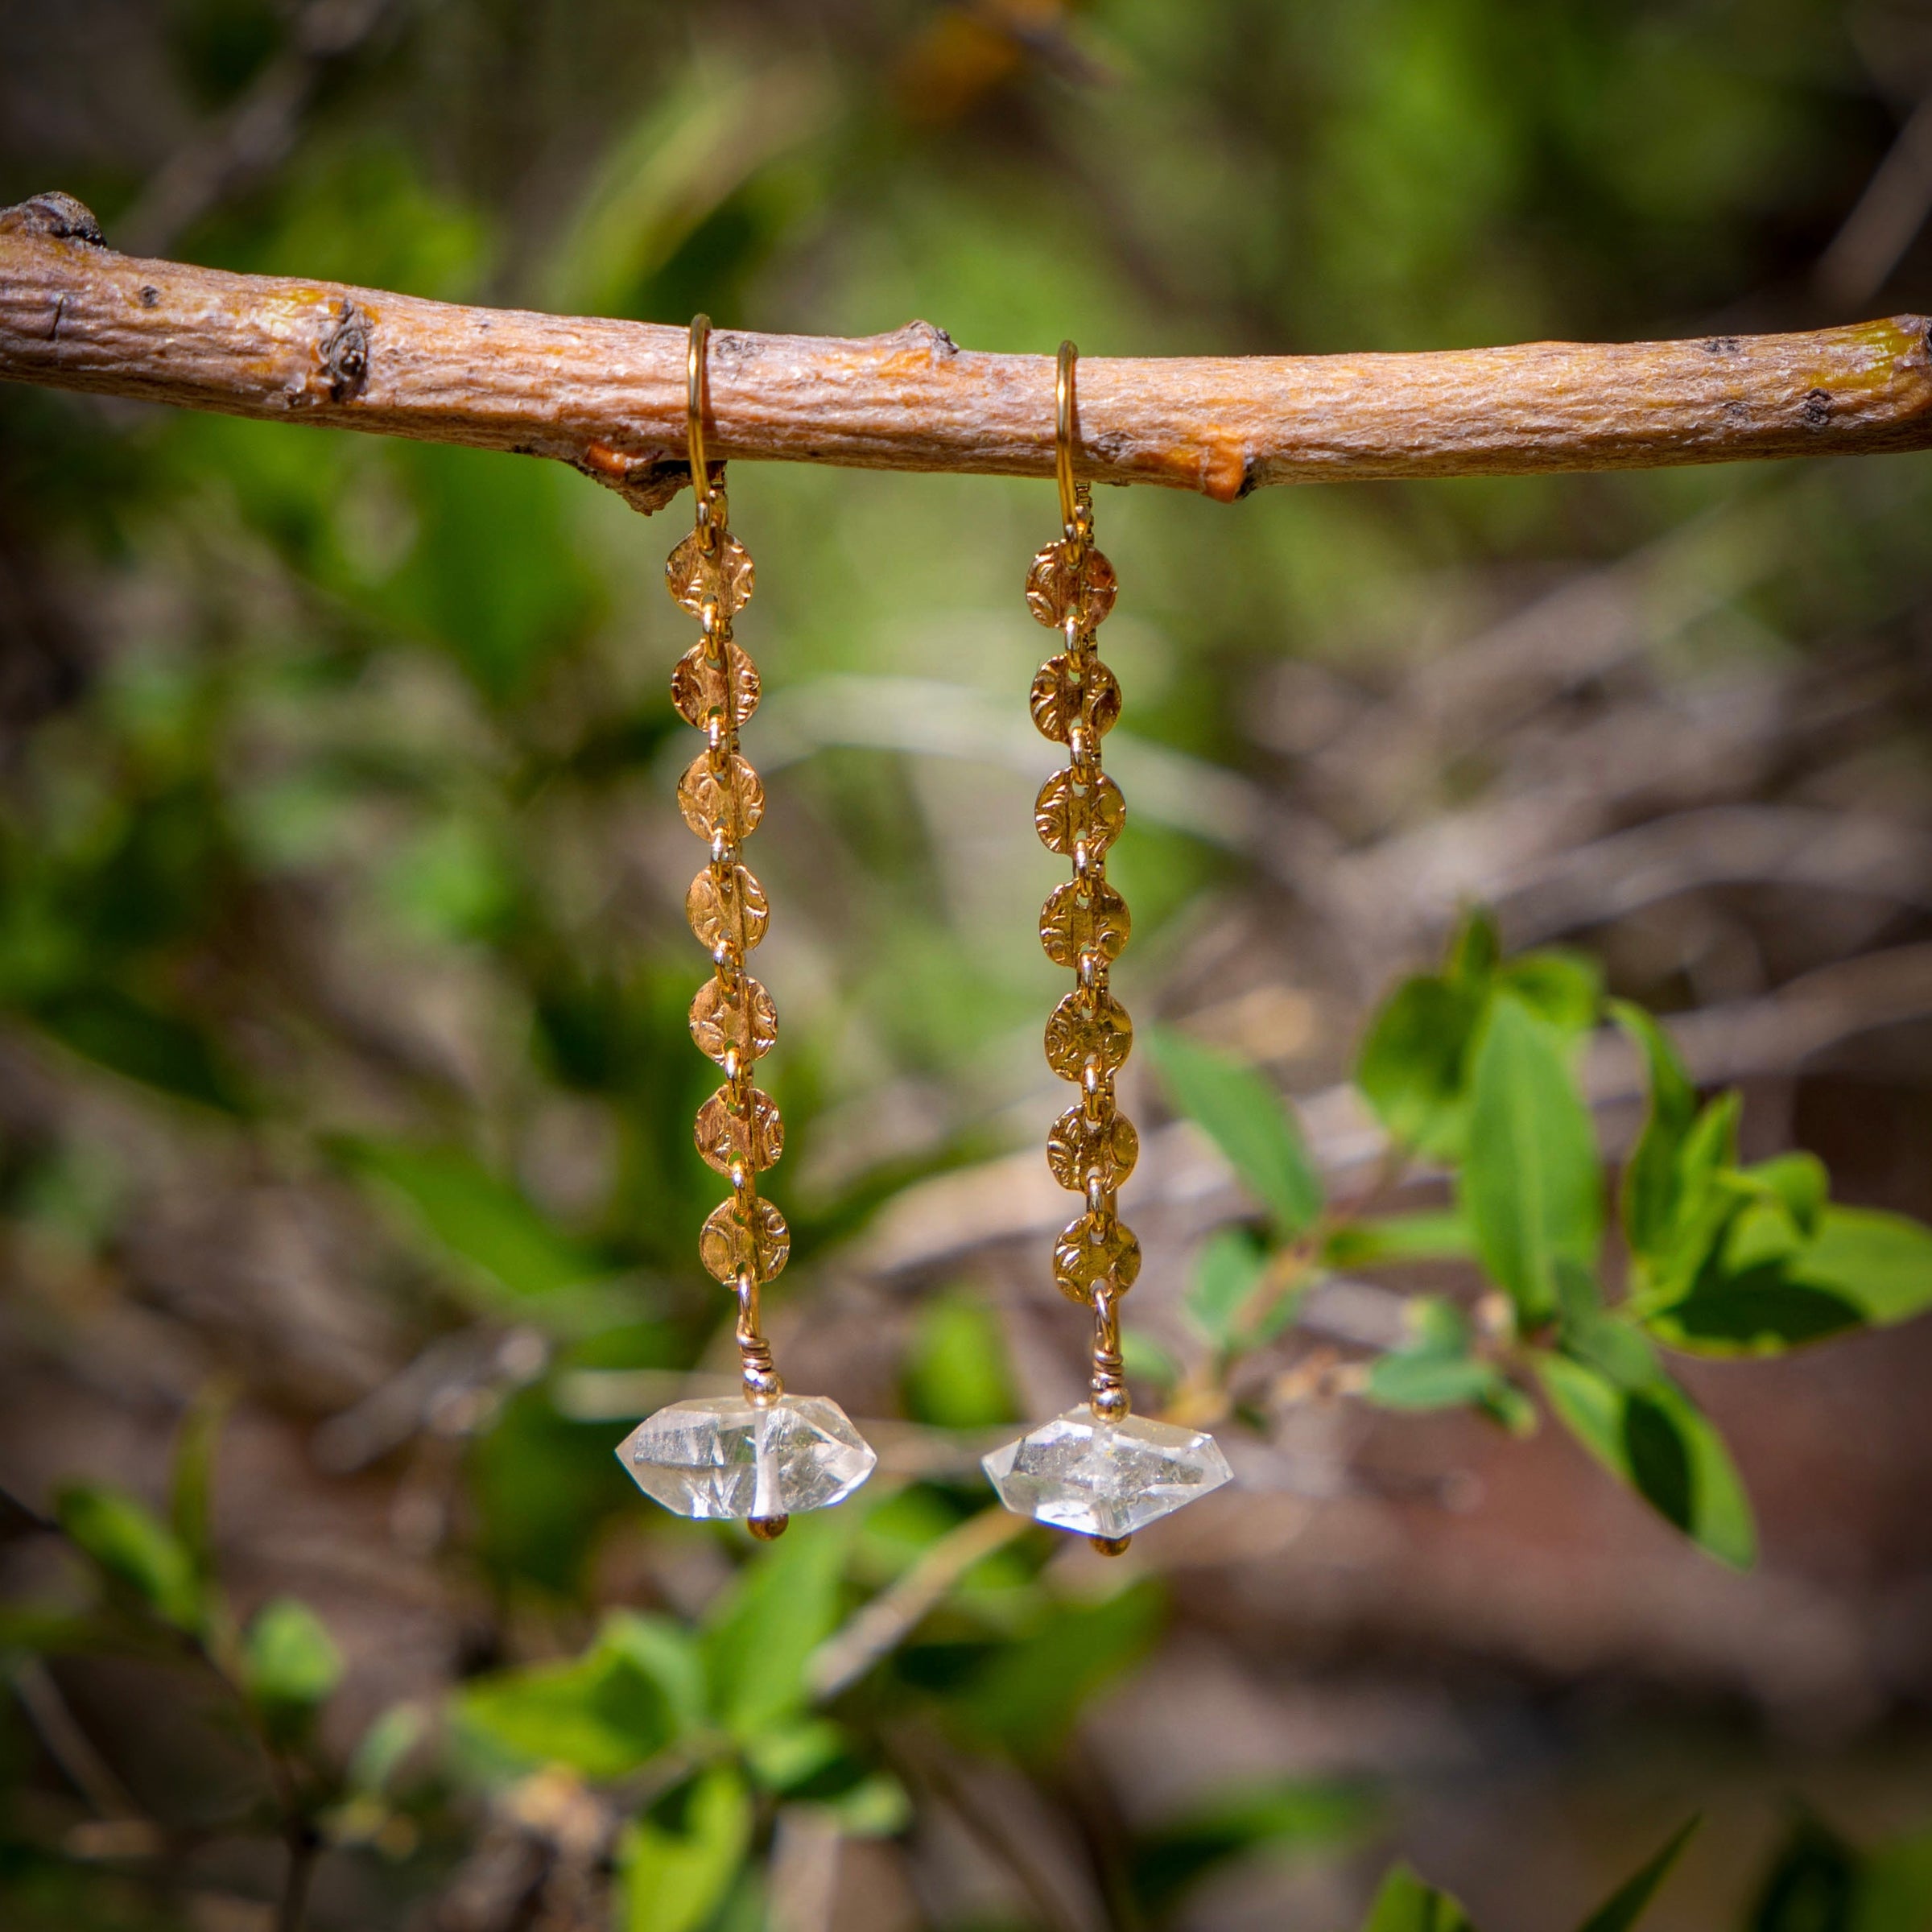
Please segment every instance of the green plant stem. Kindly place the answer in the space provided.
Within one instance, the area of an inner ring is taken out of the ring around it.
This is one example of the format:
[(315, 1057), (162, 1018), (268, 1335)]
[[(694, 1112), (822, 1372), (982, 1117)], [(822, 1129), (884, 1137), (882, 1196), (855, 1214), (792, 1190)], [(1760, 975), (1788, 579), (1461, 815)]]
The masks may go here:
[(305, 1818), (291, 1827), (287, 1835), (287, 1860), (275, 1918), (276, 1932), (303, 1932), (307, 1922), (308, 1896), (320, 1842), (312, 1824)]
[(308, 1898), (314, 1867), (320, 1847), (311, 1806), (303, 1795), (302, 1768), (270, 1732), (254, 1703), (215, 1644), (192, 1634), (185, 1638), (191, 1653), (233, 1699), (244, 1724), (262, 1754), (274, 1794), (287, 1856), (275, 1922), (276, 1932), (303, 1932), (307, 1922)]
[(1063, 1800), (1085, 1849), (1108, 1913), (1112, 1932), (1142, 1932), (1146, 1922), (1132, 1884), (1124, 1847), (1125, 1831), (1100, 1765), (1091, 1753), (1075, 1747), (1071, 1777), (1060, 1781)]
[[(1245, 1338), (1255, 1334), (1278, 1302), (1301, 1284), (1335, 1233), (1360, 1219), (1367, 1204), (1399, 1185), (1410, 1164), (1411, 1150), (1392, 1141), (1385, 1150), (1373, 1183), (1341, 1209), (1326, 1209), (1302, 1235), (1274, 1255), (1232, 1324), (1236, 1334)], [(1220, 1378), (1224, 1385), (1227, 1364), (1224, 1357)]]
[[(226, 1643), (170, 1625), (163, 1625), (170, 1638), (208, 1673), (233, 1701), (246, 1728), (260, 1749), (271, 1786), (289, 1857), (276, 1919), (277, 1932), (303, 1932), (312, 1868), (320, 1847), (309, 1802), (304, 1798), (301, 1768), (273, 1736), (238, 1675), (222, 1654)], [(71, 1544), (72, 1538), (60, 1524), (7, 1496), (3, 1500), (37, 1526)]]

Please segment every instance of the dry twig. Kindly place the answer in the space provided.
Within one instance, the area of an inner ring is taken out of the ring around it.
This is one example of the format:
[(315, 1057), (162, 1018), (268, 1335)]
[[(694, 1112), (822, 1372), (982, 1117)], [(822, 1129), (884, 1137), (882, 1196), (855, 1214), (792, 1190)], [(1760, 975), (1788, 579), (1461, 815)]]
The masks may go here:
[[(1904, 450), (1932, 446), (1932, 357), (1924, 318), (1905, 316), (1809, 333), (1632, 345), (1536, 344), (1427, 353), (1083, 361), (1080, 382), (1081, 470), (1096, 481), (1163, 483), (1229, 502), (1261, 485), (1302, 481), (1616, 469), (1798, 455)], [(618, 489), (641, 510), (659, 507), (683, 485), (685, 330), (665, 325), (460, 307), (371, 290), (286, 278), (252, 277), (114, 254), (90, 213), (69, 197), (49, 193), (0, 213), (0, 378), (266, 419), (301, 421), (556, 457)], [(716, 456), (910, 470), (1044, 476), (1052, 472), (1053, 361), (962, 350), (942, 329), (917, 321), (891, 334), (852, 341), (720, 332), (712, 337), (710, 446)]]

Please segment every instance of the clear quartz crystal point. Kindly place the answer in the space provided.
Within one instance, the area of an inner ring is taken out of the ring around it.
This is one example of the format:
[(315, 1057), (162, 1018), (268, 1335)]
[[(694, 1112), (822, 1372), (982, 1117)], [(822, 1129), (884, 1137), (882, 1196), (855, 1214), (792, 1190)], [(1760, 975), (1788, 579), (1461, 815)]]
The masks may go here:
[(786, 1394), (762, 1407), (736, 1394), (681, 1401), (646, 1418), (617, 1447), (617, 1455), (642, 1489), (665, 1508), (685, 1517), (704, 1519), (773, 1519), (828, 1506), (843, 1501), (868, 1478), (877, 1458), (836, 1403), (826, 1397)]
[(1232, 1480), (1232, 1471), (1212, 1435), (1132, 1415), (1116, 1422), (1103, 1422), (1083, 1406), (1067, 1412), (984, 1457), (981, 1465), (1006, 1508), (1051, 1525), (1106, 1541), (1123, 1538)]

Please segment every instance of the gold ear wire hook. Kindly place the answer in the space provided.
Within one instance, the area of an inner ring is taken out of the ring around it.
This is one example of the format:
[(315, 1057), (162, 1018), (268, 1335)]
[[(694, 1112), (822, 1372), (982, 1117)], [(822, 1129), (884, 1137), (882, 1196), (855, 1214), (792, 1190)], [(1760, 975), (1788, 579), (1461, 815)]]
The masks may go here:
[(690, 324), (687, 351), (687, 454), (696, 503), (696, 525), (703, 546), (708, 551), (715, 539), (716, 521), (712, 510), (718, 493), (711, 481), (705, 447), (703, 418), (707, 397), (706, 350), (712, 325), (708, 315), (700, 313), (694, 316)]
[(1063, 340), (1059, 349), (1056, 370), (1055, 461), (1064, 535), (1069, 540), (1076, 539), (1079, 508), (1073, 469), (1075, 365), (1079, 351), (1071, 340)]

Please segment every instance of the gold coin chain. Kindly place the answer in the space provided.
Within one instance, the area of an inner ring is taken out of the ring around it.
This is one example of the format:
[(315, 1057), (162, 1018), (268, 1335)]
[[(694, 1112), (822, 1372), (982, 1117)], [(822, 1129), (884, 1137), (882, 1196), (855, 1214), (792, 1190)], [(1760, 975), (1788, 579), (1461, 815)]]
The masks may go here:
[(1117, 580), (1108, 559), (1093, 546), (1091, 493), (1080, 485), (1063, 538), (1038, 551), (1028, 572), (1026, 595), (1034, 617), (1062, 634), (1064, 648), (1042, 664), (1031, 687), (1031, 715), (1043, 735), (1068, 747), (1069, 764), (1047, 779), (1036, 799), (1035, 828), (1049, 851), (1071, 857), (1073, 877), (1050, 896), (1041, 912), (1040, 939), (1050, 959), (1075, 972), (1076, 984), (1056, 1006), (1046, 1026), (1045, 1055), (1056, 1075), (1080, 1084), (1080, 1100), (1057, 1120), (1046, 1144), (1049, 1166), (1060, 1185), (1084, 1197), (1085, 1208), (1061, 1233), (1052, 1254), (1055, 1285), (1096, 1315), (1090, 1401), (1096, 1418), (1119, 1421), (1129, 1413), (1119, 1340), (1119, 1302), (1140, 1271), (1140, 1244), (1117, 1215), (1117, 1192), (1138, 1158), (1137, 1134), (1116, 1104), (1115, 1076), (1132, 1048), (1132, 1022), (1108, 988), (1108, 970), (1130, 936), (1128, 907), (1105, 877), (1105, 854), (1124, 827), (1126, 807), (1118, 786), (1102, 771), (1100, 741), (1121, 714), (1120, 685), (1096, 651), (1095, 632), (1113, 605)]
[(746, 971), (746, 956), (765, 936), (770, 914), (764, 890), (741, 861), (741, 844), (762, 817), (765, 795), (758, 774), (740, 753), (738, 729), (758, 704), (760, 678), (749, 656), (733, 641), (733, 618), (751, 597), (754, 575), (749, 555), (728, 530), (728, 503), (722, 485), (706, 480), (698, 492), (696, 527), (667, 559), (667, 582), (674, 602), (700, 621), (703, 636), (674, 669), (671, 697), (681, 717), (704, 734), (704, 746), (681, 777), (677, 795), (684, 819), (711, 849), (686, 897), (687, 919), (714, 963), (714, 976), (695, 997), (689, 1018), (694, 1041), (724, 1072), (724, 1083), (700, 1108), (693, 1129), (698, 1150), (709, 1166), (729, 1179), (733, 1193), (706, 1219), (699, 1244), (703, 1265), (737, 1297), (737, 1338), (746, 1397), (764, 1406), (783, 1393), (760, 1322), (760, 1289), (782, 1272), (789, 1255), (789, 1228), (777, 1207), (758, 1194), (758, 1178), (782, 1152), (783, 1126), (774, 1101), (753, 1084), (753, 1067), (776, 1041), (776, 1015), (766, 989)]

